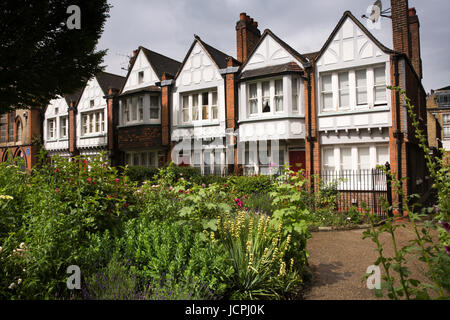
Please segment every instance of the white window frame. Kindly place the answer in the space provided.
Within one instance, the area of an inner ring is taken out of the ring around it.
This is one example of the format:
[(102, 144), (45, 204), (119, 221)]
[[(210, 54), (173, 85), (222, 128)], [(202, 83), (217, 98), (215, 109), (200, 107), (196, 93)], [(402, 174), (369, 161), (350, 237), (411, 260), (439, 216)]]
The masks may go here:
[(85, 112), (80, 114), (81, 122), (81, 137), (101, 135), (105, 133), (105, 109), (101, 109), (93, 111)]
[[(150, 95), (149, 98), (149, 116), (150, 122), (159, 122), (161, 118), (161, 97), (158, 95)], [(154, 105), (152, 105), (152, 98), (156, 97), (156, 98), (158, 102), (157, 108), (158, 110), (158, 116), (157, 118), (153, 118), (151, 117), (152, 113), (152, 109), (156, 109)], [(144, 105), (144, 109), (145, 111), (145, 107)], [(145, 116), (145, 112), (144, 110), (144, 114)]]
[[(373, 92), (374, 106), (387, 105), (387, 98), (388, 100), (387, 94), (387, 90), (386, 67), (384, 66), (380, 66), (376, 67), (376, 65), (373, 69), (373, 75), (374, 79), (373, 84), (374, 82)], [(381, 101), (377, 101), (376, 98), (376, 89), (381, 87), (384, 88), (385, 94), (384, 93), (385, 100)], [(376, 81), (376, 72), (377, 68), (379, 70), (383, 70), (384, 74), (384, 83), (377, 84)]]
[[(336, 111), (336, 107), (334, 104), (333, 75), (332, 73), (326, 73), (320, 75), (320, 99), (321, 111), (325, 113), (327, 112), (331, 112)], [(330, 77), (331, 83), (331, 90), (324, 90), (324, 80), (323, 82), (324, 77)], [(325, 95), (330, 95), (331, 93), (331, 97), (332, 105), (328, 108), (325, 107), (325, 98), (324, 100)]]
[[(211, 87), (213, 88), (203, 89), (198, 91), (186, 92), (180, 93), (181, 117), (181, 124), (188, 124), (217, 123), (219, 116), (219, 99), (217, 87)], [(198, 104), (196, 109), (198, 113), (198, 120), (194, 120), (194, 108), (193, 104), (194, 96), (198, 96), (197, 97)], [(216, 105), (212, 105), (213, 99), (213, 94), (217, 94)], [(208, 104), (204, 105), (203, 99), (204, 95), (207, 95)], [(217, 118), (213, 118), (213, 108), (216, 108), (217, 112)], [(205, 109), (208, 116), (208, 118), (204, 119), (204, 113)], [(185, 118), (186, 115), (187, 121)]]
[[(273, 83), (274, 83), (274, 99), (273, 106), (275, 110), (275, 113), (283, 113), (284, 111), (284, 87), (283, 78), (279, 79), (275, 79)], [(280, 91), (277, 95), (277, 88), (276, 86), (277, 82), (281, 82), (281, 94)], [(277, 107), (277, 100), (281, 100), (281, 110), (278, 110)]]
[(61, 139), (67, 139), (68, 137), (68, 116), (66, 115), (62, 116), (60, 116), (59, 121), (59, 134)]
[[(338, 95), (339, 99), (338, 104), (338, 110), (350, 110), (351, 106), (350, 95), (350, 75), (349, 71), (342, 71), (338, 73)], [(346, 75), (347, 77), (347, 87), (345, 88), (341, 88), (341, 75)], [(348, 105), (343, 105), (342, 100), (342, 96), (346, 94), (348, 96), (347, 101), (348, 99)]]
[(50, 140), (56, 140), (57, 138), (57, 132), (56, 127), (57, 123), (56, 118), (49, 118), (51, 119), (47, 119), (47, 139)]
[[(299, 94), (299, 78), (294, 76), (293, 76), (291, 80), (292, 94), (292, 113), (296, 114), (301, 112), (300, 111)], [(295, 105), (295, 110), (294, 108)], [(294, 83), (295, 81), (295, 85)]]
[(443, 139), (446, 140), (450, 140), (450, 114), (443, 114), (442, 117), (442, 121)]
[[(158, 150), (152, 150), (150, 151), (126, 151), (125, 154), (124, 164), (130, 166), (130, 167), (139, 166), (157, 168), (159, 168), (159, 157), (162, 151)], [(144, 166), (142, 162), (143, 157), (144, 155), (145, 161)], [(135, 160), (137, 157), (138, 161), (136, 162)], [(151, 163), (151, 159), (153, 159), (153, 163)]]

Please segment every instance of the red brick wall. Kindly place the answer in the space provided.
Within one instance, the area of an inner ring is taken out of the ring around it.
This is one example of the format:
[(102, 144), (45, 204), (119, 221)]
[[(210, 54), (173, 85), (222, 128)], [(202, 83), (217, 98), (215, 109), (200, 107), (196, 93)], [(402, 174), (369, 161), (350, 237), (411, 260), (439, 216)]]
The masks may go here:
[(391, 7), (393, 39), (394, 50), (400, 52), (405, 53), (409, 57), (411, 57), (411, 47), (410, 45), (411, 41), (409, 28), (408, 11), (408, 0), (391, 0)]
[(241, 63), (245, 63), (253, 49), (254, 49), (260, 38), (261, 34), (258, 28), (258, 23), (244, 13), (240, 13), (240, 20), (236, 24), (237, 53), (237, 60), (241, 62)]
[(139, 125), (137, 126), (132, 126), (128, 127), (118, 128), (118, 147), (121, 151), (128, 150), (147, 148), (156, 147), (161, 147), (162, 143), (162, 130), (160, 125)]

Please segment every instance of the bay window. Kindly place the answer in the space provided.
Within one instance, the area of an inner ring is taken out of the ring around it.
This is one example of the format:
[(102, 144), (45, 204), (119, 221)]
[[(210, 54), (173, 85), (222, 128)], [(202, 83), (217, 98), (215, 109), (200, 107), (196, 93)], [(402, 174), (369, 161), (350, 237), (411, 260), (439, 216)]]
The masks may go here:
[(81, 115), (82, 123), (82, 135), (95, 134), (103, 133), (105, 130), (104, 111), (102, 110), (100, 111), (85, 113)]
[(192, 121), (201, 121), (218, 120), (218, 100), (217, 91), (207, 91), (192, 93), (186, 93), (181, 96), (182, 123), (189, 123)]
[(386, 87), (387, 83), (386, 76), (386, 65), (369, 67), (362, 69), (356, 69), (345, 71), (336, 71), (332, 73), (320, 74), (320, 91), (321, 95), (320, 104), (320, 108), (321, 112), (330, 112), (344, 110), (358, 110), (371, 108), (379, 106), (386, 106), (388, 100)]

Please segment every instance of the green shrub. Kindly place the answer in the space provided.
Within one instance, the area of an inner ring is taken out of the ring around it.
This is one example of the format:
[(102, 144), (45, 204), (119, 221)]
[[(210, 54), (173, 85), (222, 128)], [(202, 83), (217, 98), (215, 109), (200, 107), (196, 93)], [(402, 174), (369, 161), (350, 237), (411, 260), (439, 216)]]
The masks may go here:
[(133, 181), (141, 183), (145, 181), (153, 181), (155, 180), (155, 176), (157, 175), (159, 171), (157, 168), (145, 167), (128, 167), (127, 171), (127, 175), (131, 181)]
[(207, 241), (188, 223), (170, 223), (163, 221), (149, 221), (141, 219), (134, 219), (127, 223), (125, 234), (118, 242), (118, 247), (123, 253), (123, 257), (130, 260), (130, 271), (136, 275), (141, 286), (163, 288), (169, 286), (173, 288), (183, 288), (182, 291), (190, 293), (192, 298), (202, 298), (221, 297), (227, 288), (226, 277), (230, 275), (231, 271), (225, 250), (221, 247), (213, 246)]
[(292, 297), (296, 294), (302, 282), (301, 269), (295, 268), (294, 258), (289, 258), (288, 254), (291, 250), (291, 235), (283, 236), (281, 223), (277, 228), (270, 224), (270, 220), (268, 216), (248, 214), (241, 210), (235, 218), (226, 215), (218, 221), (217, 233), (211, 232), (210, 237), (211, 242), (218, 246), (224, 245), (229, 254), (231, 265), (234, 271), (228, 280), (230, 282), (229, 299), (276, 299)]

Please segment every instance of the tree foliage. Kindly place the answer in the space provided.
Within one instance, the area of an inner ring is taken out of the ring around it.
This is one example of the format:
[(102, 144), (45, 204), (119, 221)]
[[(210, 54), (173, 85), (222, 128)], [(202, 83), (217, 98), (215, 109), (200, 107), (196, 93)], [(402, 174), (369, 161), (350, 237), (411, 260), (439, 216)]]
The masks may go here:
[[(110, 6), (106, 0), (5, 0), (0, 2), (0, 113), (17, 108), (40, 107), (47, 105), (49, 101), (59, 95), (72, 94), (84, 85), (87, 80), (103, 69), (100, 65), (106, 52), (105, 50), (96, 51), (96, 45), (103, 31), (104, 25), (109, 15)], [(80, 9), (81, 29), (69, 28), (68, 22), (74, 13), (67, 10), (70, 5), (77, 5)]]

